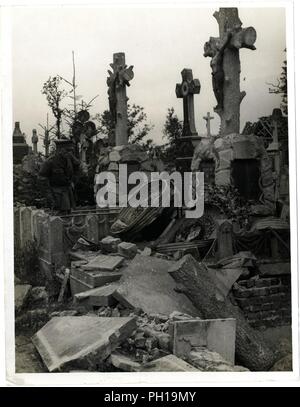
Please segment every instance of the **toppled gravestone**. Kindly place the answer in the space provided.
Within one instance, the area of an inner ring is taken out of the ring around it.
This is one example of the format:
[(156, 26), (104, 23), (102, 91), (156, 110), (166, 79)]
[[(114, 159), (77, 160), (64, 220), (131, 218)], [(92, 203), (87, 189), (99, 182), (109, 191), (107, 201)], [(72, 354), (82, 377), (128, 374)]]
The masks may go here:
[(101, 254), (86, 262), (85, 260), (77, 261), (71, 263), (71, 269), (70, 282), (72, 295), (98, 287), (104, 286), (106, 284), (119, 280), (122, 274), (117, 268), (122, 264), (124, 258), (120, 256), (110, 256)]
[(135, 308), (139, 308), (148, 314), (155, 313), (159, 313), (168, 315), (175, 310), (195, 316), (199, 314), (188, 298), (184, 295), (175, 291), (177, 285), (168, 273), (168, 269), (172, 266), (174, 262), (147, 256), (137, 255), (132, 261), (127, 268), (123, 270), (121, 279), (119, 281), (119, 286), (116, 290), (113, 295), (120, 303), (126, 307)]
[(105, 318), (90, 316), (72, 316), (70, 317), (57, 317), (53, 318), (40, 330), (33, 336), (32, 340), (49, 371), (67, 371), (70, 369), (83, 369), (96, 370), (98, 365), (106, 359), (116, 347), (126, 339), (136, 327), (136, 323), (135, 318), (125, 317)]

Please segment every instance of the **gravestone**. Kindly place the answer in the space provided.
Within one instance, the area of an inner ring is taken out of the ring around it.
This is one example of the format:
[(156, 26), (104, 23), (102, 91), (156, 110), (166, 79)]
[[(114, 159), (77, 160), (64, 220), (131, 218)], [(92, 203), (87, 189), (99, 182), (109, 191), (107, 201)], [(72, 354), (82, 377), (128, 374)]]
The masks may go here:
[(20, 247), (20, 209), (22, 208), (18, 207), (14, 207), (14, 250), (17, 251)]
[(221, 8), (214, 14), (219, 26), (219, 37), (210, 37), (209, 41), (204, 44), (204, 57), (211, 57), (212, 81), (214, 93), (217, 100), (217, 105), (213, 110), (220, 116), (221, 122), (220, 131), (220, 135), (224, 135), (240, 132), (240, 104), (246, 93), (240, 91), (240, 64), (239, 49), (244, 48), (255, 50), (254, 44), (256, 40), (256, 30), (252, 27), (242, 28), (242, 23), (239, 18), (237, 8)]
[(128, 144), (128, 128), (127, 105), (126, 86), (130, 86), (129, 81), (133, 79), (134, 75), (132, 66), (127, 67), (125, 60), (125, 53), (122, 52), (113, 54), (113, 62), (111, 65), (112, 71), (108, 70), (109, 76), (107, 79), (110, 111), (115, 128), (114, 141), (112, 144), (118, 146)]
[(95, 214), (88, 214), (86, 218), (86, 235), (88, 240), (94, 243), (99, 243), (99, 227), (98, 216)]
[(232, 222), (228, 220), (218, 220), (216, 221), (217, 227), (217, 233), (218, 249), (217, 253), (218, 259), (229, 257), (233, 255), (233, 248), (232, 237), (233, 229)]
[(21, 248), (24, 248), (26, 244), (32, 241), (33, 239), (32, 227), (31, 214), (31, 208), (27, 207), (22, 207), (20, 210), (20, 244)]
[(181, 137), (179, 138), (181, 157), (177, 157), (176, 161), (179, 172), (188, 171), (189, 172), (194, 149), (193, 141), (199, 141), (200, 139), (196, 130), (195, 124), (194, 105), (194, 95), (200, 93), (201, 86), (199, 80), (193, 78), (192, 70), (186, 68), (181, 71), (182, 81), (180, 84), (176, 84), (176, 96), (183, 99), (183, 128)]

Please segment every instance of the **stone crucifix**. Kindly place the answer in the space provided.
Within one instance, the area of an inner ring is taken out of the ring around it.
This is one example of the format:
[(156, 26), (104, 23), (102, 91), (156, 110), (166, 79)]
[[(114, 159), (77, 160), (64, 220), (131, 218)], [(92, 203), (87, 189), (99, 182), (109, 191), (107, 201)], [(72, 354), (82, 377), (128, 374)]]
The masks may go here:
[(210, 137), (211, 136), (210, 125), (210, 121), (214, 119), (214, 117), (212, 116), (210, 116), (210, 112), (207, 112), (207, 116), (204, 116), (203, 118), (206, 122), (207, 133), (207, 137)]
[(210, 37), (209, 41), (204, 44), (204, 57), (211, 57), (212, 79), (213, 88), (217, 102), (217, 106), (213, 109), (221, 117), (220, 135), (224, 135), (240, 132), (240, 104), (246, 93), (240, 91), (240, 73), (241, 69), (240, 64), (239, 50), (244, 47), (255, 51), (256, 32), (254, 27), (242, 28), (242, 23), (239, 18), (237, 8), (221, 8), (213, 14), (219, 25), (219, 37)]
[(130, 86), (129, 81), (133, 79), (134, 75), (132, 66), (127, 67), (125, 63), (125, 53), (121, 52), (113, 54), (113, 62), (111, 65), (112, 71), (108, 70), (109, 76), (107, 79), (110, 111), (114, 125), (114, 144), (117, 146), (128, 144), (128, 128), (127, 105), (126, 86)]
[(201, 86), (199, 79), (193, 79), (193, 74), (191, 69), (184, 68), (181, 73), (182, 79), (182, 84), (176, 84), (176, 94), (177, 98), (183, 98), (183, 111), (184, 117), (183, 130), (182, 137), (186, 137), (193, 136), (193, 137), (198, 136), (195, 125), (194, 106), (194, 94), (199, 94)]

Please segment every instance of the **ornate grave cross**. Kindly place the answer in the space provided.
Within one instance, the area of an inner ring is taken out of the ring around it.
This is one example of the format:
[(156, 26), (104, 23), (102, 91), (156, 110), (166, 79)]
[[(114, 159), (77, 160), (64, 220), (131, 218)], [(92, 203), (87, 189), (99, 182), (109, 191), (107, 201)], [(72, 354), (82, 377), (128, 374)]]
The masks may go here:
[(210, 37), (209, 41), (204, 44), (204, 57), (211, 57), (212, 79), (213, 88), (217, 102), (217, 106), (213, 109), (221, 118), (220, 134), (225, 135), (233, 133), (239, 133), (240, 129), (240, 104), (246, 93), (240, 91), (240, 65), (239, 50), (244, 47), (255, 51), (256, 32), (254, 27), (242, 28), (242, 23), (239, 18), (237, 8), (221, 8), (213, 14), (219, 25), (219, 37)]
[(194, 108), (194, 94), (199, 94), (201, 86), (199, 79), (193, 79), (193, 74), (191, 69), (184, 68), (181, 73), (182, 79), (182, 84), (176, 84), (176, 94), (177, 98), (183, 98), (183, 109), (184, 119), (182, 137), (198, 136), (195, 125)]
[(211, 136), (210, 125), (210, 121), (214, 119), (214, 117), (212, 116), (210, 116), (210, 112), (207, 112), (207, 116), (204, 116), (203, 118), (206, 122), (207, 133), (207, 137), (210, 137)]
[(31, 139), (33, 147), (33, 151), (34, 155), (37, 155), (38, 152), (37, 149), (38, 140), (37, 131), (38, 130), (34, 129), (32, 131), (32, 139)]
[(113, 71), (108, 70), (109, 76), (107, 79), (110, 112), (111, 114), (115, 129), (114, 136), (115, 139), (113, 143), (117, 146), (128, 144), (128, 129), (127, 106), (126, 86), (130, 86), (129, 81), (133, 79), (134, 75), (132, 66), (127, 67), (125, 63), (125, 53), (120, 52), (113, 54), (113, 63), (110, 65)]

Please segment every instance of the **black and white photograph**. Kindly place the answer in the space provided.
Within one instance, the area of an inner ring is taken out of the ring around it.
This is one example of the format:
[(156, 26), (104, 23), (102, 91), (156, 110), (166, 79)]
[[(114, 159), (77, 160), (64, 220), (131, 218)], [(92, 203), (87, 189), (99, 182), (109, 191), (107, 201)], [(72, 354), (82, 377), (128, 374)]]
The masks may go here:
[(6, 368), (7, 380), (16, 385), (89, 383), (111, 385), (162, 382), (167, 376), (169, 385), (200, 385), (213, 373), (220, 373), (218, 381), (277, 381), (284, 373), (287, 380), (299, 380), (299, 311), (298, 307), (296, 155), (294, 71), (293, 2), (198, 2), (193, 3), (91, 4), (21, 4), (1, 7), (2, 35), (1, 103), (3, 208), (3, 272), (5, 306)]

